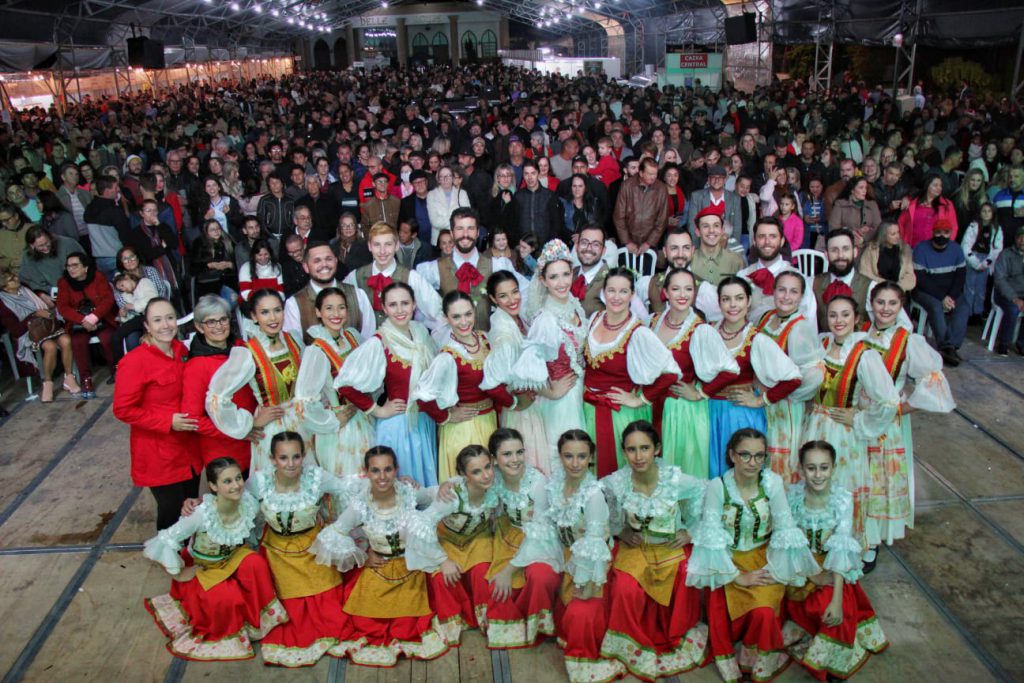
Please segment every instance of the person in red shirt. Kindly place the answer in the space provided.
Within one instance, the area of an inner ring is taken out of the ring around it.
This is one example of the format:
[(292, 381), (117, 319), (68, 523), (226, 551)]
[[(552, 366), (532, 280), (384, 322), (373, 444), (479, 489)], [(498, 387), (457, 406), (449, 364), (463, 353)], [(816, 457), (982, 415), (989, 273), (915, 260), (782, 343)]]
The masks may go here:
[[(117, 309), (112, 290), (106, 278), (97, 274), (94, 260), (83, 252), (73, 252), (66, 257), (64, 274), (58, 282), (56, 307), (71, 337), (73, 353), (82, 389), (81, 396), (87, 400), (95, 397), (89, 348), (90, 340), (95, 335), (100, 341), (100, 345), (109, 366), (113, 368), (111, 340), (113, 331), (117, 326), (116, 317)], [(65, 382), (65, 390), (71, 390)]]
[(114, 394), (113, 415), (130, 426), (131, 477), (134, 485), (150, 488), (157, 505), (157, 531), (168, 528), (177, 521), (182, 505), (186, 499), (198, 496), (199, 470), (193, 467), (193, 433), (198, 429), (198, 419), (181, 411), (184, 362), (188, 349), (177, 338), (177, 314), (168, 299), (158, 297), (150, 300), (143, 314), (145, 334), (140, 345), (122, 359)]

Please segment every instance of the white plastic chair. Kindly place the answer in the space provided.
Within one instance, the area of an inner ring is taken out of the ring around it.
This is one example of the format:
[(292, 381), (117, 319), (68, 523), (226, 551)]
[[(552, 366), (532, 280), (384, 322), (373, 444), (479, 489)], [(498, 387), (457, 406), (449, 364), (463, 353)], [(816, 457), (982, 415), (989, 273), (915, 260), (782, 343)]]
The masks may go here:
[(827, 261), (825, 255), (821, 252), (814, 249), (799, 249), (792, 252), (793, 258), (799, 271), (805, 278), (812, 279), (818, 274), (825, 272), (827, 269)]
[(910, 317), (912, 323), (915, 314), (919, 315), (915, 330), (918, 335), (926, 336), (928, 316), (927, 312), (921, 305), (916, 302), (912, 301), (910, 305)]
[[(191, 312), (176, 321), (179, 329), (179, 335), (181, 332), (181, 328), (186, 325), (193, 323), (194, 318), (194, 314)], [(183, 342), (185, 346), (190, 348), (191, 343), (196, 333), (193, 326), (192, 332), (184, 336)]]
[[(6, 352), (7, 358), (12, 369), (13, 374), (16, 381), (22, 379), (19, 371), (17, 358), (14, 349), (11, 336), (9, 333), (4, 332), (1, 337), (3, 346)], [(31, 375), (23, 377), (26, 381), (27, 395), (25, 400), (30, 401), (36, 399), (38, 395), (34, 392), (33, 385), (33, 379)]]
[(638, 254), (633, 254), (625, 247), (620, 247), (618, 251), (618, 264), (636, 272), (640, 276), (652, 276), (656, 273), (657, 259), (657, 254), (653, 249), (649, 249), (645, 252)]
[[(990, 310), (982, 334), (982, 341), (987, 343), (988, 352), (994, 352), (998, 339), (998, 334), (1004, 313), (1000, 307), (996, 304), (994, 290), (992, 293)], [(1021, 327), (1021, 321), (1024, 320), (1024, 316), (1018, 316), (1016, 329), (1015, 329), (1011, 343), (1016, 342), (1019, 336)]]

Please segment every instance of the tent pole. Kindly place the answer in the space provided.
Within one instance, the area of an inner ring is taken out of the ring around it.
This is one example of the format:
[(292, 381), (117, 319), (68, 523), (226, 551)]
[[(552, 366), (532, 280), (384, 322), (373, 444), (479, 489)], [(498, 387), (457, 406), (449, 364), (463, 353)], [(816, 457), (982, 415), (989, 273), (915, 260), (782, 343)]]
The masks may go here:
[(1011, 103), (1019, 110), (1024, 106), (1024, 80), (1021, 76), (1022, 66), (1022, 62), (1024, 62), (1024, 22), (1022, 22), (1015, 63), (1013, 77), (1010, 94)]

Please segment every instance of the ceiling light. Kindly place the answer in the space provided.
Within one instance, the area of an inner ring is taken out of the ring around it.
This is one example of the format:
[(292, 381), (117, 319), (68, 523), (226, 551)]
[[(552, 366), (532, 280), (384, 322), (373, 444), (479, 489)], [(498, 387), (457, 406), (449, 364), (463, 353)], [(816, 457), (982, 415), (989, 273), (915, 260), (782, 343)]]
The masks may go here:
[(594, 8), (598, 10), (602, 7), (602, 3), (599, 1), (598, 1), (594, 3)]
[(255, 4), (252, 8), (254, 12), (258, 13), (262, 13), (263, 9), (262, 8), (259, 4)]
[(388, 1), (386, 0), (382, 0), (381, 4), (382, 8), (388, 8)]
[(238, 3), (237, 2), (233, 2), (230, 4), (230, 8), (234, 11), (239, 11), (240, 7)]
[(279, 10), (275, 8), (271, 10), (271, 14), (275, 17), (278, 17), (280, 14)]
[(287, 18), (287, 23), (290, 24), (294, 24), (295, 22), (294, 18), (290, 17)]

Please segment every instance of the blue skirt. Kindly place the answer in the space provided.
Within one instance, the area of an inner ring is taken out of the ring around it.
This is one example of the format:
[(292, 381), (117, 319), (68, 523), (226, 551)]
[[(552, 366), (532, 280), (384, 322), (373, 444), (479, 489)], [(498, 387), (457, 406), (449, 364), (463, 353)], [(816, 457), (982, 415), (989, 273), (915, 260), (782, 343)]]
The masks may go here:
[(398, 476), (409, 476), (425, 487), (437, 486), (437, 449), (436, 424), (424, 412), (419, 412), (412, 428), (406, 414), (399, 414), (376, 422), (376, 444), (391, 447), (396, 453), (399, 467)]
[(710, 436), (709, 459), (709, 477), (713, 479), (722, 475), (729, 469), (726, 460), (726, 451), (729, 440), (736, 431), (743, 428), (753, 428), (767, 434), (767, 422), (764, 409), (737, 406), (726, 400), (710, 399), (709, 404)]

